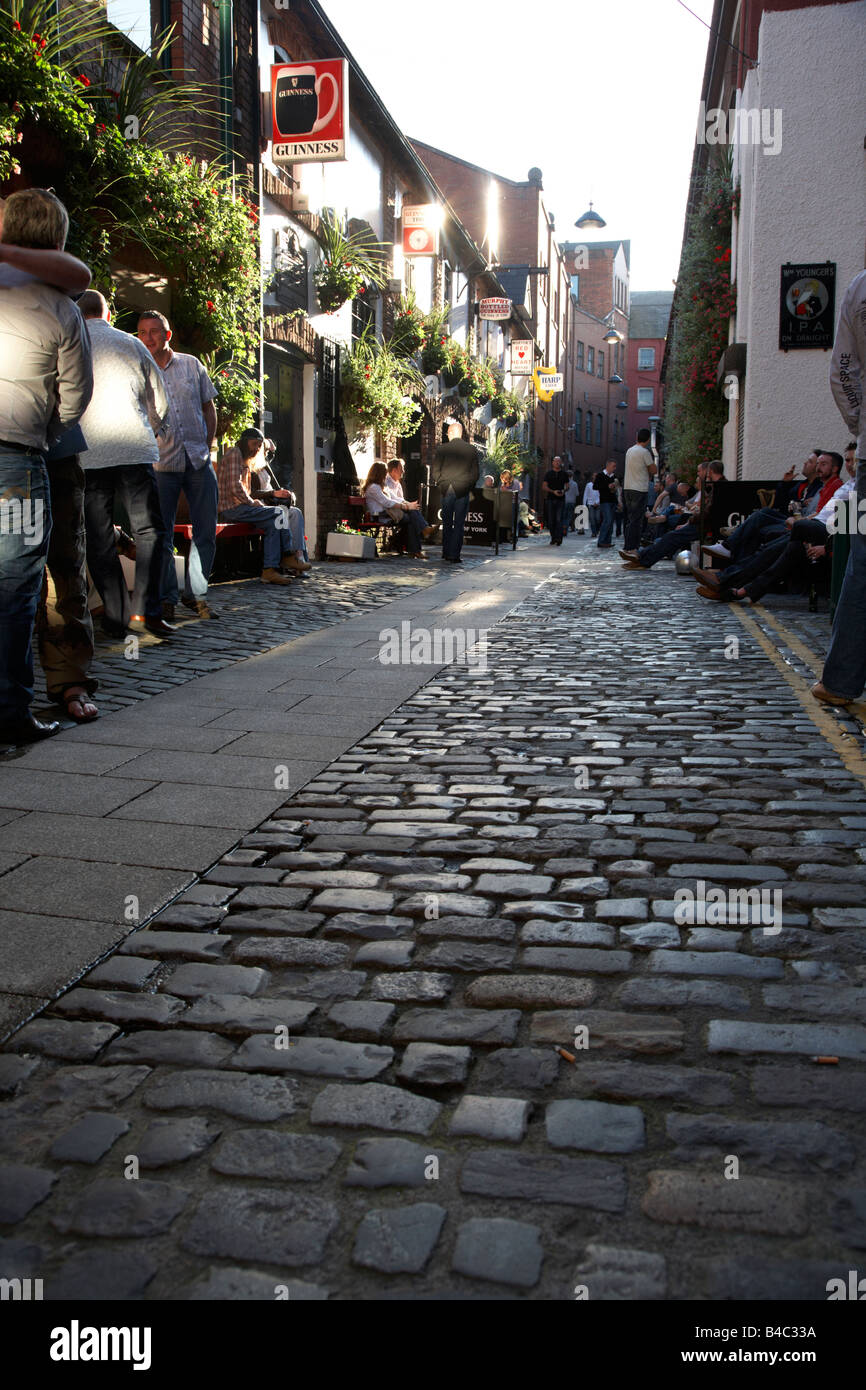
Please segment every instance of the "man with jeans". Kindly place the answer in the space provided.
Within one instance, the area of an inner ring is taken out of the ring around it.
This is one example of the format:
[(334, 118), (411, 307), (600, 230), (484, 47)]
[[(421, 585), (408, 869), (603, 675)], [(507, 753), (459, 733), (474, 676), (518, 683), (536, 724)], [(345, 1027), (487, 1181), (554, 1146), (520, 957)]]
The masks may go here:
[[(42, 723), (29, 714), (33, 696), (33, 625), (42, 586), (51, 529), (51, 504), (45, 455), (47, 446), (78, 421), (90, 397), (92, 382), (89, 345), (81, 314), (65, 293), (5, 264), (0, 264), (0, 742), (17, 744), (35, 741), (58, 732), (58, 722)], [(11, 195), (4, 208), (2, 240), (14, 245), (62, 251), (68, 230), (68, 213), (55, 195), (40, 189), (27, 189)]]
[(203, 365), (192, 355), (176, 353), (169, 347), (172, 331), (167, 319), (159, 311), (149, 310), (139, 315), (137, 335), (162, 371), (170, 410), (165, 431), (159, 441), (159, 458), (155, 472), (167, 542), (162, 597), (162, 617), (168, 624), (173, 621), (179, 595), (173, 553), (173, 539), (177, 507), (181, 490), (187, 499), (192, 527), (192, 539), (187, 568), (190, 592), (183, 595), (182, 603), (206, 620), (217, 616), (207, 602), (208, 581), (215, 556), (219, 485), (209, 458), (218, 423), (214, 403), (217, 393)]
[(646, 512), (650, 482), (657, 472), (652, 453), (647, 446), (651, 437), (650, 429), (642, 428), (637, 431), (637, 442), (627, 451), (625, 459), (624, 498), (625, 518), (624, 549), (632, 558), (636, 558)]
[(615, 460), (609, 459), (606, 463), (603, 470), (596, 474), (593, 481), (600, 498), (601, 523), (597, 543), (598, 548), (611, 548), (617, 502), (617, 480), (615, 475), (616, 465)]
[[(104, 604), (103, 628), (109, 636), (122, 637), (129, 627), (167, 637), (175, 630), (161, 616), (161, 594), (166, 552), (166, 537), (153, 470), (160, 455), (156, 435), (163, 430), (169, 404), (160, 369), (141, 341), (112, 327), (107, 302), (99, 292), (89, 289), (78, 302), (87, 323), (93, 357), (94, 393), (81, 424), (89, 447), (83, 461), (85, 472), (85, 508), (88, 568)], [(126, 582), (117, 551), (113, 518), (116, 498), (120, 498), (128, 516), (136, 547), (135, 580), (131, 610)]]
[(464, 525), (472, 488), (477, 485), (480, 459), (477, 450), (463, 438), (463, 427), (458, 421), (448, 425), (448, 441), (438, 446), (435, 452), (432, 473), (433, 485), (442, 492), (441, 512), (443, 527), (443, 561), (460, 564)]
[(551, 463), (551, 469), (546, 472), (542, 481), (542, 491), (545, 497), (545, 519), (550, 535), (550, 545), (557, 546), (562, 545), (563, 531), (564, 501), (568, 478), (562, 467), (561, 456), (555, 456)]
[(821, 680), (812, 687), (812, 696), (826, 703), (846, 705), (858, 698), (866, 685), (866, 536), (861, 531), (866, 513), (866, 420), (863, 409), (863, 380), (866, 367), (866, 270), (854, 277), (846, 292), (840, 314), (830, 371), (831, 390), (843, 418), (857, 441), (857, 525), (851, 528), (849, 558), (841, 593), (834, 617), (832, 637)]

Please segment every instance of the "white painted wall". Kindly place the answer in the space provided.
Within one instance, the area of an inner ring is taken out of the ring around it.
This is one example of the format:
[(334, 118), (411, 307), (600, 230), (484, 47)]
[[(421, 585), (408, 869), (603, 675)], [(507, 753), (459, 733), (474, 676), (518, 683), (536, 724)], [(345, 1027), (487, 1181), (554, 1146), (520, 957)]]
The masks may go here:
[[(831, 397), (827, 381), (830, 353), (812, 349), (785, 353), (778, 349), (780, 267), (786, 262), (837, 262), (837, 312), (848, 283), (864, 266), (864, 236), (866, 232), (866, 166), (863, 143), (866, 126), (866, 83), (863, 76), (866, 45), (866, 1), (764, 14), (759, 35), (759, 66), (748, 74), (741, 104), (782, 111), (782, 144), (777, 154), (764, 153), (760, 145), (735, 146), (735, 171), (741, 179), (741, 206), (732, 261), (739, 291), (735, 339), (748, 345), (747, 373), (742, 403), (744, 414), (743, 478), (778, 479), (792, 463), (800, 463), (813, 443), (841, 451), (848, 435)], [(732, 476), (736, 450), (735, 406), (732, 402), (732, 419), (725, 433), (725, 470)]]

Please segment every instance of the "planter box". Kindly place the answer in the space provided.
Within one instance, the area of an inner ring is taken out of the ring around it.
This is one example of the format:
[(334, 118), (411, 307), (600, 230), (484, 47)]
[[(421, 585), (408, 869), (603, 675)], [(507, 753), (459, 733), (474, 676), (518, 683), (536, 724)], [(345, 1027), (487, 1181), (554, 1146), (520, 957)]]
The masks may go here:
[(327, 535), (326, 552), (327, 557), (336, 558), (364, 560), (376, 558), (376, 550), (374, 538), (368, 535), (353, 535), (336, 532), (332, 532)]

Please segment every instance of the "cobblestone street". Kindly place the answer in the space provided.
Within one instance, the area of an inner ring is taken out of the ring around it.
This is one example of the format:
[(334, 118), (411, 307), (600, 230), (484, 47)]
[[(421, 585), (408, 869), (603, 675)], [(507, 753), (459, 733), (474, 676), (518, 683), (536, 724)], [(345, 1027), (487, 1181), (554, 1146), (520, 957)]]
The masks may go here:
[[(220, 623), (202, 624), (136, 663), (105, 653), (103, 719), (0, 764), (0, 920), (27, 969), (4, 959), (8, 1038), (0, 1057), (0, 1276), (43, 1278), (46, 1299), (295, 1299), (816, 1300), (866, 1251), (866, 835), (866, 768), (859, 706), (843, 715), (818, 707), (807, 693), (829, 633), (827, 614), (806, 614), (804, 601), (772, 597), (759, 609), (704, 603), (670, 565), (628, 574), (584, 537), (555, 552), (542, 540), (458, 572), (393, 565), (327, 571), (280, 599), (251, 585), (229, 586)], [(382, 665), (380, 632), (412, 627), (489, 630), (487, 652), (447, 666)], [(781, 915), (737, 919), (730, 890), (744, 889)], [(123, 906), (129, 893), (142, 903), (136, 930)]]

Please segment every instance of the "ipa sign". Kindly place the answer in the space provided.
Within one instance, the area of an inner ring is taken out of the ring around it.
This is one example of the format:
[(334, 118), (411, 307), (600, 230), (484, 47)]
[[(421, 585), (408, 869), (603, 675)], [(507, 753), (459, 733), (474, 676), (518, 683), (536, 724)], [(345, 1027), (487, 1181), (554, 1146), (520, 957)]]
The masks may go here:
[(348, 62), (344, 59), (325, 59), (306, 62), (273, 65), (271, 70), (272, 140), (272, 159), (277, 166), (283, 167), (297, 163), (345, 160), (348, 131)]
[(826, 262), (815, 264), (784, 264), (781, 269), (779, 348), (784, 351), (809, 348), (832, 349), (834, 336), (836, 263)]

